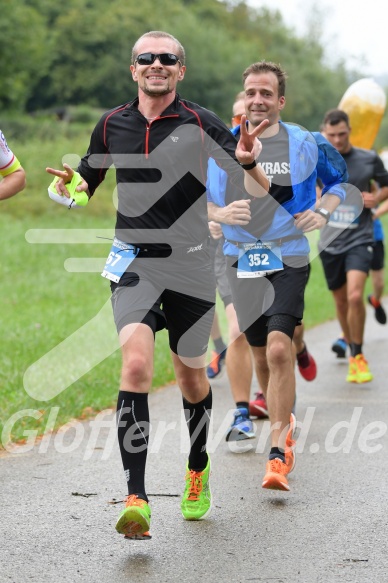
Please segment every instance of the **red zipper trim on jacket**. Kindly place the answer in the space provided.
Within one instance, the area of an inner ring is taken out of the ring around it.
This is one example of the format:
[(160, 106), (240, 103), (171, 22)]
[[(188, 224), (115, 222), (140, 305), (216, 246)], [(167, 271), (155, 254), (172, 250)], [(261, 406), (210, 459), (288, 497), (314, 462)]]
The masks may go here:
[(157, 117), (149, 123), (147, 120), (146, 129), (145, 150), (145, 154), (146, 160), (149, 156), (149, 133), (152, 123), (153, 123), (158, 120), (168, 118), (174, 118), (179, 117), (179, 114), (172, 114), (174, 115), (159, 116)]

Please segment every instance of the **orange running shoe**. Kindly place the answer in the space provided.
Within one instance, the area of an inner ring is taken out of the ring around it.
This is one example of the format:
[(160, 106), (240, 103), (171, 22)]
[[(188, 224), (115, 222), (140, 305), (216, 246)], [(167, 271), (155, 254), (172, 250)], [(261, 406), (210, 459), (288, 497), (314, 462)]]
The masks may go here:
[(372, 381), (373, 379), (373, 375), (369, 368), (368, 363), (363, 354), (359, 354), (354, 357), (349, 357), (349, 370), (346, 379), (347, 382), (351, 382), (359, 384)]
[(146, 501), (134, 494), (132, 495), (128, 495), (125, 499), (125, 507), (119, 516), (116, 526), (116, 530), (121, 534), (124, 534), (126, 538), (134, 540), (143, 540), (152, 538), (149, 532), (151, 514), (150, 507)]
[(356, 364), (355, 359), (354, 357), (349, 357), (349, 366), (348, 373), (346, 379), (347, 382), (357, 383), (357, 368)]
[(295, 466), (296, 460), (295, 451), (296, 441), (293, 439), (296, 427), (296, 418), (294, 414), (295, 413), (291, 413), (290, 420), (289, 429), (287, 433), (286, 440), (285, 458), (285, 462), (287, 467), (287, 474), (291, 473)]
[(286, 463), (284, 463), (278, 458), (274, 458), (276, 459), (269, 460), (266, 465), (266, 473), (263, 480), (262, 485), (263, 488), (270, 489), (286, 491), (290, 490), (286, 476), (288, 469)]

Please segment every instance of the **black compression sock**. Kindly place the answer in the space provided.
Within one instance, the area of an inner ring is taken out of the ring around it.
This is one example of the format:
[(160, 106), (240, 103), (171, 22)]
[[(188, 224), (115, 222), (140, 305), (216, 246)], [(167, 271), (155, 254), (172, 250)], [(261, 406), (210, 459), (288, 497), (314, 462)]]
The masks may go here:
[(118, 440), (126, 479), (128, 487), (128, 494), (136, 494), (143, 499), (148, 501), (145, 491), (145, 485), (144, 481), (150, 426), (149, 421), (148, 394), (120, 391), (118, 396), (117, 409), (117, 422)]
[(207, 466), (208, 458), (206, 448), (212, 405), (212, 392), (209, 386), (209, 393), (203, 400), (196, 404), (192, 404), (183, 397), (183, 404), (185, 415), (190, 437), (190, 451), (188, 463), (189, 469), (193, 469), (197, 471), (202, 471)]
[(270, 451), (269, 458), (269, 460), (275, 459), (276, 458), (281, 459), (282, 462), (285, 463), (285, 452), (277, 447), (272, 447)]
[(351, 356), (354, 357), (358, 355), (358, 354), (362, 354), (362, 344), (350, 343)]
[(243, 408), (247, 409), (248, 413), (249, 411), (249, 402), (243, 402), (239, 401), (241, 402), (236, 402), (236, 408), (240, 409)]

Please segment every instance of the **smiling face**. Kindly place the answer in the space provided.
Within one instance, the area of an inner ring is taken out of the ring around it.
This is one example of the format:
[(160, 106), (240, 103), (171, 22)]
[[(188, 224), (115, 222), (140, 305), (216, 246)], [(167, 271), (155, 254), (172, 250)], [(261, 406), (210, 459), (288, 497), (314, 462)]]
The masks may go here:
[[(179, 62), (174, 65), (162, 65), (158, 58), (150, 65), (141, 65), (136, 62), (130, 68), (133, 80), (138, 83), (139, 90), (148, 96), (155, 97), (166, 95), (175, 92), (178, 81), (183, 80), (186, 67)], [(178, 47), (172, 38), (162, 38), (146, 37), (139, 40), (136, 46), (136, 54), (149, 53), (159, 54), (168, 53), (172, 53), (178, 56)]]
[(279, 89), (277, 76), (272, 72), (263, 72), (261, 73), (250, 73), (247, 77), (244, 84), (245, 94), (245, 104), (248, 120), (255, 127), (261, 123), (264, 119), (268, 119), (271, 126), (278, 122), (280, 118), (280, 111), (285, 107), (285, 97), (278, 95)]

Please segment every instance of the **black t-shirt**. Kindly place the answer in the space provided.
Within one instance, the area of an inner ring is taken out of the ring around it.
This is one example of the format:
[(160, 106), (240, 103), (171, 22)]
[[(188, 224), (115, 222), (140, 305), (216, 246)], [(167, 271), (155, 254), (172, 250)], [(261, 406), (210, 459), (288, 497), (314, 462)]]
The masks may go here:
[(283, 204), (292, 198), (293, 194), (291, 183), (290, 168), (289, 145), (289, 138), (286, 129), (279, 124), (279, 131), (275, 136), (267, 138), (260, 138), (263, 148), (260, 157), (260, 164), (267, 176), (270, 182), (270, 188), (269, 193), (279, 204)]
[[(349, 177), (349, 182), (345, 201), (339, 205), (333, 214), (327, 226), (322, 229), (318, 248), (332, 254), (338, 254), (343, 253), (358, 245), (369, 244), (373, 243), (373, 221), (370, 209), (365, 209), (359, 214), (361, 207), (360, 191), (371, 192), (371, 181), (375, 180), (381, 187), (388, 186), (388, 173), (380, 157), (373, 151), (352, 147), (348, 153), (342, 154), (347, 166)], [(346, 222), (351, 220), (354, 215), (354, 221), (345, 228)]]

